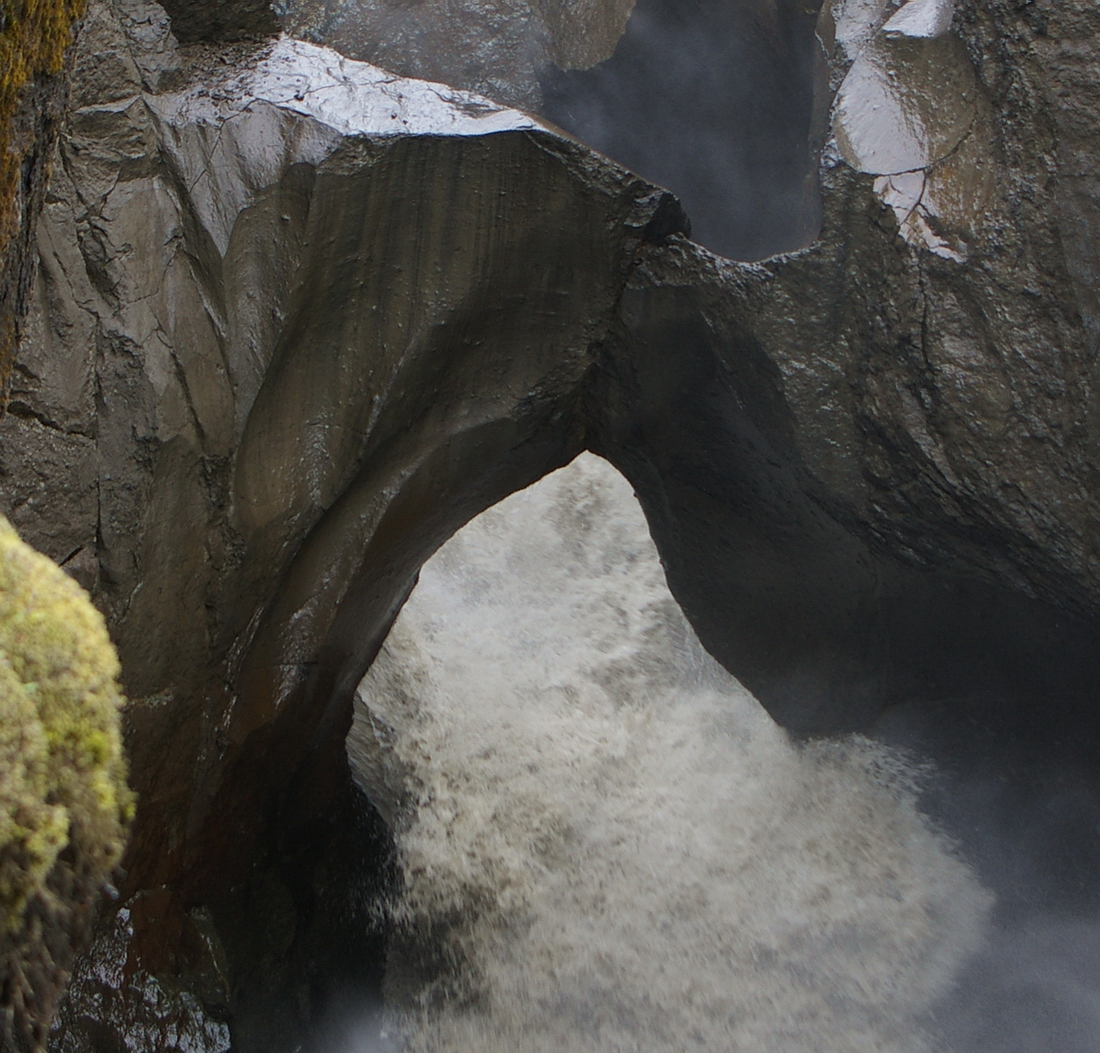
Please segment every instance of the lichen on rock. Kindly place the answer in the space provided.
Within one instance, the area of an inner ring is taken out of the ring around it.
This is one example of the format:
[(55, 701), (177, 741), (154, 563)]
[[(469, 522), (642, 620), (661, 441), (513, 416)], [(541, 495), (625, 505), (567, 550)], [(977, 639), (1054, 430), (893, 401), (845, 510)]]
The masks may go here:
[(72, 25), (84, 10), (86, 0), (0, 0), (0, 250), (9, 236), (14, 217), (12, 213), (23, 154), (14, 126), (22, 94), (38, 75), (55, 75), (61, 71), (65, 51), (72, 40)]
[(43, 80), (56, 80), (63, 67), (64, 54), (72, 40), (74, 23), (84, 11), (86, 0), (0, 0), (0, 405), (2, 409), (17, 338), (17, 326), (22, 311), (28, 277), (29, 235), (33, 227), (37, 194), (45, 188), (44, 158), (52, 141), (53, 123), (41, 120), (51, 109), (51, 97), (57, 93), (48, 90), (36, 93), (32, 90)]
[(121, 856), (134, 799), (127, 785), (119, 722), (122, 700), (117, 683), (119, 663), (102, 618), (81, 588), (54, 563), (25, 544), (0, 515), (0, 1011), (0, 1047), (40, 1048), (75, 949), (81, 940), (101, 885)]

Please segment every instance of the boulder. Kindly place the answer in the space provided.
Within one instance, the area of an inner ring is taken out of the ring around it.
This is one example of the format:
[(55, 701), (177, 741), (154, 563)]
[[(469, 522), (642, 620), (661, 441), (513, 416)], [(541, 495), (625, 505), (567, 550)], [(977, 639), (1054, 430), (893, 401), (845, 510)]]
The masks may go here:
[(102, 618), (89, 601), (87, 594), (51, 561), (24, 544), (4, 518), (0, 516), (0, 1049), (37, 1051), (43, 1049), (46, 1032), (77, 949), (87, 937), (94, 906), (123, 849), (134, 806), (122, 753), (117, 659)]

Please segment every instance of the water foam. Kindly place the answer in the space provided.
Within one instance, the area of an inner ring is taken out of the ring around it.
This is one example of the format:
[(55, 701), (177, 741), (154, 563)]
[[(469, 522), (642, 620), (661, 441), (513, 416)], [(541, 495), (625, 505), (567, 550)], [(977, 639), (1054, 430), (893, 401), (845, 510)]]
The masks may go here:
[(360, 784), (394, 824), (404, 882), (388, 991), (409, 1051), (543, 1053), (739, 1051), (746, 1053), (916, 1053), (934, 1048), (926, 1015), (982, 939), (991, 897), (916, 809), (913, 770), (899, 754), (864, 739), (793, 745), (750, 694), (704, 652), (670, 594), (640, 509), (626, 481), (605, 462), (588, 455), (478, 517), (433, 557), (358, 694), (348, 752)]

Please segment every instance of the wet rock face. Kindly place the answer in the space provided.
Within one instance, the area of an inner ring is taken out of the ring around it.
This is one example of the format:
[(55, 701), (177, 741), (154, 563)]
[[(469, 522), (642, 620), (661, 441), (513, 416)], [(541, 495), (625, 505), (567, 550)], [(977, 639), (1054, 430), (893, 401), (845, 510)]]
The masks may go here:
[[(0, 442), (4, 503), (17, 525), (91, 588), (121, 649), (134, 783), (141, 801), (121, 894), (127, 925), (106, 920), (97, 947), (128, 941), (126, 976), (149, 976), (108, 997), (91, 975), (78, 985), (56, 1041), (80, 1047), (101, 1007), (109, 1030), (130, 1020), (140, 1034), (220, 1034), (224, 1003), (179, 998), (210, 970), (192, 950), (195, 909), (209, 909), (227, 960), (227, 996), (239, 1049), (292, 1048), (327, 996), (324, 984), (302, 996), (302, 978), (331, 974), (334, 952), (355, 968), (381, 960), (358, 887), (383, 856), (376, 819), (356, 809), (342, 752), (351, 695), (425, 557), (463, 520), (574, 456), (584, 440), (576, 405), (636, 247), (677, 229), (673, 199), (519, 114), (462, 92), (402, 79), (298, 41), (180, 50), (161, 9), (130, 1), (93, 6), (76, 61), (73, 106), (39, 233), (40, 259), (31, 314)], [(153, 915), (137, 908), (154, 889), (170, 890)]]
[[(531, 119), (464, 92), (398, 78), (295, 40), (180, 48), (162, 8), (135, 0), (93, 6), (77, 57), (72, 108), (38, 234), (39, 264), (8, 415), (0, 423), (0, 496), (13, 524), (91, 589), (120, 647), (134, 778), (141, 802), (122, 895), (139, 949), (131, 963), (165, 990), (202, 987), (218, 955), (187, 951), (206, 910), (226, 959), (225, 991), (201, 1005), (165, 998), (200, 1031), (229, 1017), (240, 1050), (293, 1046), (326, 996), (293, 986), (333, 966), (320, 933), (344, 934), (366, 919), (336, 874), (376, 869), (385, 833), (355, 805), (342, 752), (352, 693), (429, 553), (476, 512), (591, 447), (626, 473), (643, 502), (674, 591), (706, 646), (788, 726), (805, 734), (866, 725), (898, 698), (1005, 691), (1043, 701), (1092, 691), (1097, 617), (1095, 355), (1100, 323), (1090, 245), (1100, 199), (1089, 151), (1099, 120), (1096, 11), (1085, 2), (960, 4), (947, 30), (942, 4), (897, 9), (850, 3), (823, 16), (832, 73), (819, 113), (826, 201), (823, 237), (809, 249), (752, 266), (719, 259), (690, 243), (675, 199)], [(907, 156), (882, 161), (880, 128), (864, 120), (874, 97), (911, 133)], [(154, 888), (168, 891), (148, 925), (138, 903)], [(932, 109), (922, 101), (930, 83), (955, 95)]]
[[(145, 696), (201, 678), (201, 660), (221, 620), (208, 624), (207, 602), (238, 607), (244, 625), (254, 616), (239, 583), (222, 582), (228, 571), (269, 582), (274, 562), (296, 547), (371, 461), (362, 442), (389, 444), (404, 476), (415, 475), (422, 455), (413, 433), (478, 435), (517, 404), (532, 418), (582, 376), (624, 265), (620, 246), (641, 235), (654, 204), (632, 205), (652, 190), (635, 180), (619, 185), (576, 148), (541, 131), (534, 122), (473, 97), (393, 78), (308, 45), (285, 42), (251, 52), (246, 68), (188, 65), (162, 33), (148, 48), (103, 11), (85, 36), (66, 162), (42, 227), (41, 295), (8, 430), (41, 432), (41, 469), (69, 479), (65, 462), (87, 444), (109, 468), (76, 475), (71, 486), (93, 486), (98, 500), (77, 493), (63, 516), (52, 515), (55, 488), (9, 468), (16, 523), (41, 523), (55, 549), (95, 551), (94, 581), (122, 636), (133, 694)], [(512, 346), (528, 349), (493, 368), (493, 395), (476, 412), (464, 400), (486, 379), (480, 355)], [(432, 391), (432, 406), (416, 419), (388, 408), (386, 394)], [(159, 605), (170, 595), (178, 606), (170, 640), (149, 632)], [(498, 271), (490, 294), (478, 271), (485, 261)], [(182, 79), (180, 90), (157, 93), (161, 84)], [(369, 531), (362, 508), (346, 513)], [(350, 416), (338, 423), (329, 418), (337, 404)], [(96, 524), (97, 505), (111, 510)]]
[[(693, 491), (678, 500), (664, 488), (650, 510), (673, 552), (712, 552), (708, 558), (668, 559), (674, 591), (707, 622), (703, 639), (793, 727), (829, 727), (839, 715), (830, 705), (815, 715), (806, 698), (828, 696), (848, 681), (850, 714), (890, 693), (1017, 692), (1034, 697), (1089, 696), (1091, 631), (1097, 603), (1095, 447), (1096, 318), (1083, 232), (1094, 229), (1098, 198), (1081, 151), (1096, 130), (1099, 69), (1087, 39), (1097, 16), (1088, 5), (1070, 5), (1043, 17), (1004, 5), (960, 5), (948, 30), (933, 19), (926, 37), (894, 32), (907, 9), (852, 2), (823, 11), (821, 37), (830, 50), (830, 105), (820, 107), (826, 213), (823, 235), (810, 250), (749, 269), (710, 261), (676, 245), (636, 271), (623, 304), (627, 335), (613, 376), (630, 380), (621, 404), (640, 407), (628, 432), (609, 437), (634, 463), (627, 471), (643, 496), (658, 477)], [(680, 421), (709, 407), (712, 435), (734, 420), (740, 439), (672, 441)], [(689, 366), (676, 350), (710, 345), (714, 357)], [(894, 677), (878, 661), (887, 655), (914, 677)], [(905, 157), (876, 156), (878, 145), (909, 150)], [(916, 185), (917, 208), (899, 199)], [(792, 474), (769, 471), (768, 457)]]
[(539, 76), (547, 69), (585, 69), (607, 59), (614, 52), (634, 6), (634, 0), (462, 0), (456, 3), (439, 0), (410, 4), (394, 0), (283, 0), (276, 4), (288, 32), (331, 46), (351, 57), (374, 63), (396, 72), (474, 90), (511, 105), (537, 111), (543, 102)]
[[(114, 1046), (132, 1050), (198, 1050), (204, 1053), (230, 1053), (230, 1033), (223, 1017), (228, 1003), (224, 955), (208, 915), (199, 910), (193, 918), (179, 918), (163, 908), (171, 895), (164, 889), (138, 895), (104, 922), (94, 944), (82, 958), (70, 983), (68, 1002), (53, 1032), (50, 1048), (58, 1053), (82, 1053), (91, 1049)], [(155, 928), (173, 930), (178, 958), (173, 963), (159, 962), (140, 945), (139, 932)], [(158, 966), (162, 980), (149, 968)]]
[[(1095, 357), (1098, 336), (1091, 281), (1084, 290), (1080, 276), (1091, 268), (1079, 233), (1095, 226), (1099, 198), (1074, 149), (1096, 131), (1099, 67), (1082, 50), (1098, 22), (1089, 5), (1064, 5), (1039, 28), (1035, 15), (1007, 5), (960, 5), (951, 30), (936, 38), (908, 38), (889, 31), (907, 8), (887, 20), (844, 74), (832, 113), (842, 159), (828, 161), (830, 228), (814, 257), (787, 267), (776, 286), (810, 280), (821, 290), (821, 275), (808, 273), (833, 251), (832, 272), (841, 282), (829, 298), (853, 320), (837, 325), (823, 357), (845, 376), (847, 392), (832, 386), (813, 412), (816, 441), (804, 447), (815, 470), (855, 498), (855, 508), (881, 536), (910, 547), (933, 565), (965, 560), (989, 573), (995, 551), (1004, 575), (1026, 592), (1094, 610), (1100, 566), (1095, 561)], [(896, 44), (924, 49), (921, 68), (894, 66), (900, 99), (915, 91), (937, 99), (936, 114), (907, 113), (906, 123), (926, 145), (926, 155), (899, 175), (875, 165), (854, 165), (875, 178), (852, 175), (842, 132), (852, 130), (853, 76), (863, 55)], [(810, 393), (794, 375), (806, 355), (776, 352), (796, 414), (809, 424)], [(899, 222), (898, 178), (925, 182), (920, 202)], [(895, 221), (873, 199), (887, 203)], [(895, 185), (884, 192), (884, 175)]]

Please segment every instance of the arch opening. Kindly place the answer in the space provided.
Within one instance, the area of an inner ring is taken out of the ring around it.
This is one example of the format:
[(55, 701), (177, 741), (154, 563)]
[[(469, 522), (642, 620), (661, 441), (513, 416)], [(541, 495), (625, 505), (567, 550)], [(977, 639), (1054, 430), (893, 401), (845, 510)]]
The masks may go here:
[(624, 478), (601, 458), (586, 454), (473, 519), (431, 558), (358, 692), (347, 750), (355, 779), (393, 828), (402, 887), (394, 899), (387, 983), (391, 1015), (347, 1029), (349, 1040), (435, 1052), (497, 1047), (561, 1053), (601, 1045), (652, 1050), (834, 1047), (905, 1051), (929, 1050), (931, 1013), (983, 939), (991, 897), (917, 807), (917, 771), (903, 755), (863, 737), (794, 744), (749, 693), (704, 651), (670, 594), (641, 509)]

